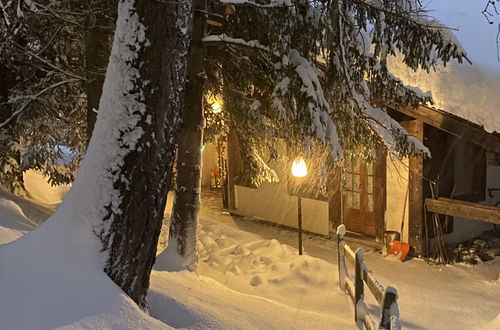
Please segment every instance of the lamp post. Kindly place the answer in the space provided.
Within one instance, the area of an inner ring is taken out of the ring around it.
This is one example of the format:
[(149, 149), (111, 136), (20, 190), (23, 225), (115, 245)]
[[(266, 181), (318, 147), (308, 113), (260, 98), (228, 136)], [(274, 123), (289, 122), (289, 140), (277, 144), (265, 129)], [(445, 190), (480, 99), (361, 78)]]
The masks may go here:
[[(298, 213), (298, 220), (297, 224), (298, 230), (298, 247), (299, 255), (303, 255), (302, 240), (302, 208), (301, 201), (300, 190), (301, 189), (297, 189)], [(305, 162), (302, 157), (298, 157), (293, 161), (292, 168), (292, 173), (293, 177), (301, 178), (307, 176), (307, 167)], [(299, 187), (300, 188), (300, 184)]]

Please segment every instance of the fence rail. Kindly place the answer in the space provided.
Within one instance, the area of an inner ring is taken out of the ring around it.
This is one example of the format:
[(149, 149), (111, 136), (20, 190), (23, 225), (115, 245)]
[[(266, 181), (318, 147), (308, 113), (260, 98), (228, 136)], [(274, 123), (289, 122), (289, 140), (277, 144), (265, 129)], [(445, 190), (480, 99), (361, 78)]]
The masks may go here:
[[(381, 329), (401, 330), (399, 320), (399, 311), (397, 303), (398, 294), (396, 288), (390, 287), (384, 288), (373, 275), (364, 262), (364, 250), (360, 247), (354, 252), (344, 239), (346, 230), (344, 225), (340, 225), (337, 229), (338, 259), (339, 285), (341, 290), (345, 291), (352, 300), (354, 307), (354, 319), (359, 329), (365, 328), (370, 330)], [(374, 296), (380, 307), (380, 319), (377, 327), (368, 313), (364, 299), (365, 283), (368, 288), (370, 293)], [(347, 267), (346, 260), (354, 269), (354, 278), (349, 272)]]

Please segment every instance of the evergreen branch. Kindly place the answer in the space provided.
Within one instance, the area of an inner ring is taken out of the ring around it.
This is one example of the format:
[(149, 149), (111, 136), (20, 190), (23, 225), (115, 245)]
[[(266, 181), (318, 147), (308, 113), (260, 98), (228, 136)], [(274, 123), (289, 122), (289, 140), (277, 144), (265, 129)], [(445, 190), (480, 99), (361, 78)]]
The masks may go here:
[(273, 55), (278, 58), (280, 58), (280, 54), (278, 52), (274, 52), (268, 47), (263, 45), (257, 40), (252, 40), (248, 41), (240, 38), (234, 38), (230, 37), (225, 34), (218, 35), (210, 35), (203, 38), (201, 42), (208, 43), (216, 43), (221, 42), (229, 44), (237, 45), (255, 49), (261, 50)]
[(272, 0), (267, 4), (261, 4), (254, 1), (248, 0), (218, 0), (220, 3), (228, 5), (239, 5), (253, 7), (261, 9), (285, 8), (300, 7), (306, 6), (312, 4), (317, 4), (317, 0), (310, 0), (298, 3), (292, 3), (291, 0)]
[[(340, 32), (339, 35), (340, 40), (338, 50), (340, 55), (336, 55), (350, 94), (352, 99), (356, 103), (358, 110), (362, 112), (361, 117), (368, 122), (368, 126), (376, 135), (380, 137), (390, 152), (395, 152), (397, 144), (393, 134), (397, 132), (406, 136), (409, 143), (419, 152), (427, 154), (429, 153), (428, 149), (419, 141), (413, 137), (409, 139), (411, 137), (398, 122), (393, 119), (384, 111), (373, 106), (367, 101), (366, 97), (358, 92), (355, 87), (351, 76), (349, 72), (349, 67), (344, 46), (342, 16), (338, 14), (337, 27)], [(342, 11), (342, 1), (338, 0), (338, 9), (340, 14)], [(369, 89), (365, 89), (365, 93), (369, 93)]]
[(40, 96), (53, 89), (66, 84), (80, 81), (77, 79), (69, 79), (67, 80), (61, 81), (54, 84), (45, 88), (35, 95), (34, 96), (30, 96), (23, 104), (23, 105), (12, 113), (11, 116), (1, 123), (0, 124), (0, 128), (2, 128), (10, 122), (16, 117), (24, 111), (27, 107), (32, 102), (38, 99)]
[(63, 25), (56, 30), (56, 31), (51, 37), (49, 41), (47, 43), (41, 50), (37, 52), (37, 55), (41, 55), (54, 41), (56, 37), (63, 28)]
[[(286, 7), (290, 7), (294, 6), (289, 0), (287, 1), (282, 1), (280, 2), (276, 1), (272, 1), (268, 4), (260, 4), (253, 1), (247, 0), (219, 0), (219, 2), (223, 4), (240, 5), (246, 5), (250, 6), (264, 9), (275, 8)], [(285, 2), (289, 2), (286, 5)]]
[(423, 9), (418, 8), (414, 8), (410, 5), (407, 10), (400, 10), (396, 11), (391, 9), (387, 7), (383, 1), (379, 0), (351, 0), (352, 2), (364, 7), (371, 9), (378, 12), (383, 12), (387, 15), (400, 18), (411, 21), (411, 18), (417, 16), (422, 13), (426, 13), (427, 11)]
[(17, 43), (14, 42), (14, 45), (19, 49), (29, 55), (32, 56), (38, 60), (42, 63), (59, 72), (69, 77), (71, 77), (75, 79), (78, 79), (82, 81), (86, 81), (86, 79), (85, 78), (64, 70), (49, 62), (38, 55), (26, 49)]
[(0, 0), (0, 8), (2, 12), (2, 16), (7, 27), (8, 28), (9, 28), (11, 24), (6, 11), (2, 0)]

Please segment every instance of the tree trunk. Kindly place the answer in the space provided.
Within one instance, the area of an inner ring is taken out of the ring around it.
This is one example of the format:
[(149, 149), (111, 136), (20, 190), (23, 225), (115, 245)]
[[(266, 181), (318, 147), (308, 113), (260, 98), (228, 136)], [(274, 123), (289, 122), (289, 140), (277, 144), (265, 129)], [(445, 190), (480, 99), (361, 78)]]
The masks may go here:
[(102, 93), (102, 89), (104, 81), (104, 75), (108, 61), (110, 52), (110, 46), (109, 41), (112, 31), (101, 28), (93, 27), (86, 32), (85, 39), (85, 53), (87, 77), (86, 93), (87, 95), (87, 143), (89, 142), (95, 125), (99, 103)]
[[(198, 215), (200, 207), (203, 131), (204, 127), (203, 104), (203, 85), (205, 77), (203, 64), (204, 56), (204, 50), (202, 40), (204, 33), (205, 19), (204, 15), (199, 14), (194, 16), (191, 48), (189, 54), (188, 69), (188, 80), (186, 86), (181, 130), (179, 136), (179, 142), (177, 158), (177, 172), (174, 203), (170, 223), (168, 246), (163, 256), (164, 260), (160, 266), (170, 270), (189, 270), (193, 272), (196, 268), (198, 259), (197, 248), (197, 237)], [(205, 9), (205, 0), (194, 0), (195, 8), (202, 10)]]
[(168, 189), (170, 185), (182, 104), (192, 16), (192, 4), (190, 0), (170, 3), (153, 0), (120, 0), (118, 8), (117, 25), (100, 103), (96, 125), (85, 157), (72, 190), (68, 195), (65, 209), (74, 208), (78, 216), (88, 219), (101, 240), (106, 261), (104, 270), (122, 290), (143, 308), (147, 307), (147, 294), (151, 269), (154, 262)]

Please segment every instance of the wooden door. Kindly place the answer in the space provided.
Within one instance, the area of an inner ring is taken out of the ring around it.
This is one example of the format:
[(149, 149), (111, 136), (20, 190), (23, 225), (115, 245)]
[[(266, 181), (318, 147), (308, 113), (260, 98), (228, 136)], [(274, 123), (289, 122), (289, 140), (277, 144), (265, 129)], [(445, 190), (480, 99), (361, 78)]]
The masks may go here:
[(348, 231), (350, 231), (370, 236), (376, 236), (376, 226), (375, 197), (375, 188), (374, 184), (376, 181), (374, 173), (374, 162), (370, 163), (364, 163), (356, 159), (345, 160), (345, 168), (347, 176), (343, 194), (343, 205), (344, 209), (343, 216), (343, 221)]

